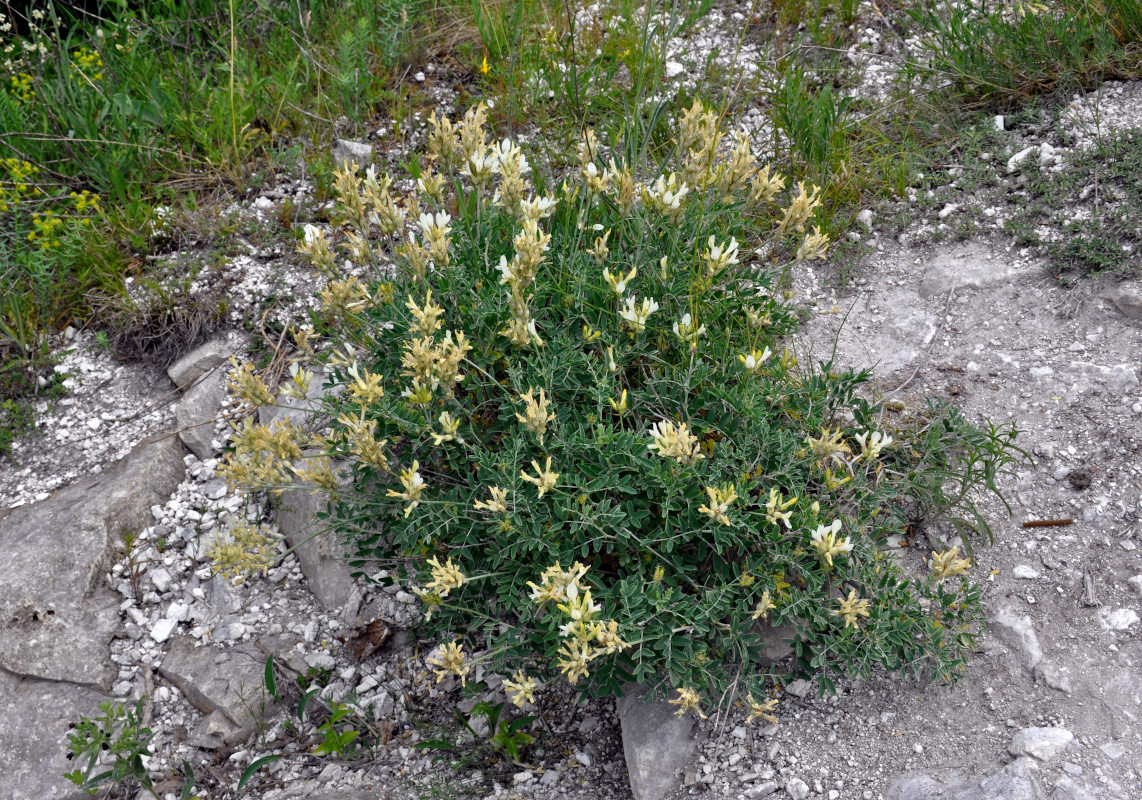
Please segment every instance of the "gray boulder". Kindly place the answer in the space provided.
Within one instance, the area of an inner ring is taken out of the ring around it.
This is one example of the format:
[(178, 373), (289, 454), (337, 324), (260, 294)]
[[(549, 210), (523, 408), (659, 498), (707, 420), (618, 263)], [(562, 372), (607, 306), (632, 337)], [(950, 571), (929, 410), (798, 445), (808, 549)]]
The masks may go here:
[(183, 449), (174, 436), (142, 442), (118, 464), (99, 475), (80, 480), (41, 502), (18, 508), (0, 520), (0, 561), (6, 565), (0, 576), (0, 667), (10, 673), (109, 689), (117, 672), (109, 658), (109, 644), (120, 628), (119, 599), (103, 582), (124, 530), (139, 530), (151, 522), (149, 506), (165, 501), (184, 476)]
[(675, 716), (676, 707), (664, 701), (653, 699), (653, 691), (645, 686), (625, 686), (626, 695), (617, 702), (617, 709), (621, 725), (624, 753), (634, 800), (660, 800), (682, 784), (678, 774), (691, 762), (696, 750), (696, 742), (692, 735), (694, 724), (690, 716)]
[(345, 162), (363, 167), (369, 166), (373, 159), (373, 148), (370, 144), (344, 139), (337, 139), (333, 148), (332, 155), (337, 167), (341, 168)]
[(79, 685), (16, 677), (0, 670), (0, 798), (7, 800), (42, 800), (46, 798), (77, 800), (88, 796), (64, 778), (63, 774), (76, 768), (76, 764), (66, 759), (68, 726), (83, 716), (93, 717), (99, 713), (98, 704), (107, 698), (97, 690)]
[(225, 363), (235, 351), (237, 342), (229, 337), (219, 337), (211, 340), (199, 346), (175, 362), (167, 368), (167, 374), (175, 385), (184, 390), (201, 376)]
[(1015, 735), (1008, 749), (1012, 756), (1029, 756), (1043, 762), (1049, 762), (1064, 751), (1074, 738), (1073, 734), (1068, 730), (1057, 727), (1034, 727), (1021, 730)]
[(189, 388), (176, 408), (175, 415), (181, 441), (199, 459), (204, 460), (212, 457), (215, 451), (211, 442), (214, 438), (214, 422), (226, 394), (226, 373), (220, 369), (215, 369)]
[(209, 737), (217, 737), (230, 746), (243, 741), (278, 710), (264, 687), (265, 654), (255, 645), (228, 647), (213, 645), (196, 646), (196, 639), (181, 636), (174, 638), (159, 670), (162, 676), (176, 686), (198, 710), (207, 716), (206, 727), (200, 732)]

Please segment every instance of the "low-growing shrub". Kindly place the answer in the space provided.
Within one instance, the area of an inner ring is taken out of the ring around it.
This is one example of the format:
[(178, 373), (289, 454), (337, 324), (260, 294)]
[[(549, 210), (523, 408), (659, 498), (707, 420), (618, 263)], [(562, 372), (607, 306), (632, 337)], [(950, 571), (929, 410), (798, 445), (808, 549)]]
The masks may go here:
[[(960, 515), (965, 529), (981, 522), (973, 501), (1008, 461), (1014, 429), (977, 430), (951, 408), (933, 405), (901, 422), (864, 397), (868, 374), (802, 363), (779, 343), (795, 322), (781, 290), (784, 272), (826, 254), (828, 239), (810, 226), (820, 193), (756, 165), (747, 140), (724, 141), (715, 114), (696, 104), (679, 119), (673, 149), (660, 165), (632, 165), (607, 156), (592, 131), (584, 131), (577, 169), (549, 196), (513, 142), (486, 143), (481, 105), (457, 126), (436, 118), (416, 190), (398, 199), (390, 177), (346, 167), (334, 178), (341, 218), (332, 232), (307, 225), (301, 249), (329, 277), (318, 328), (329, 340), (298, 331), (305, 362), (294, 365), (287, 392), (303, 397), (318, 365), (326, 372), (320, 431), (311, 436), (292, 423), (240, 426), (223, 470), (238, 485), (281, 490), (299, 478), (334, 495), (327, 524), (346, 540), (361, 574), (409, 580), (425, 605), (425, 630), (443, 643), (428, 661), (439, 675), (467, 680), (477, 660), (514, 677), (504, 685), (520, 705), (533, 697), (539, 681), (561, 675), (588, 693), (617, 693), (626, 681), (670, 682), (680, 712), (724, 700), (731, 685), (750, 703), (751, 719), (771, 719), (775, 701), (764, 699), (778, 676), (759, 665), (762, 624), (793, 625), (798, 664), (830, 689), (832, 674), (866, 675), (877, 666), (949, 680), (962, 668), (980, 618), (979, 589), (962, 576), (970, 564), (954, 550), (934, 556), (930, 575), (910, 578), (881, 548), (885, 538), (937, 513)], [(238, 393), (256, 405), (274, 402), (270, 390), (246, 364), (232, 378)], [(346, 259), (381, 276), (370, 283), (341, 273)]]

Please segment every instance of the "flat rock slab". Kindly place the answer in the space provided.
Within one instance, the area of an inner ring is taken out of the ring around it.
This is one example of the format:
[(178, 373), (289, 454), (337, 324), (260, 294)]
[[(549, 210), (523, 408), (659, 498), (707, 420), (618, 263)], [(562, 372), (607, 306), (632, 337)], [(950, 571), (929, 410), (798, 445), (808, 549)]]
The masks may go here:
[(200, 345), (167, 368), (167, 373), (173, 383), (181, 389), (185, 389), (204, 374), (221, 366), (235, 351), (237, 343), (229, 337), (219, 337)]
[(980, 779), (972, 779), (965, 782), (956, 781), (951, 784), (938, 781), (921, 773), (915, 773), (903, 776), (892, 783), (886, 793), (887, 800), (1046, 800), (1046, 796), (1040, 784), (1034, 759), (1018, 758), (993, 774)]
[(171, 646), (159, 669), (160, 673), (183, 693), (192, 705), (206, 716), (219, 711), (240, 728), (229, 736), (235, 740), (244, 739), (258, 723), (268, 717), (273, 709), (272, 700), (264, 688), (265, 655), (256, 645), (243, 645), (231, 648), (214, 645), (196, 646), (196, 639), (181, 636), (171, 640)]
[(1021, 730), (1014, 737), (1008, 749), (1011, 755), (1018, 757), (1023, 756), (1032, 757), (1043, 762), (1049, 762), (1062, 753), (1074, 739), (1073, 733), (1065, 729), (1056, 727), (1034, 727)]
[(925, 299), (944, 297), (951, 289), (969, 288), (978, 289), (1009, 282), (1019, 271), (1013, 264), (1011, 259), (992, 252), (987, 246), (979, 243), (968, 243), (948, 250), (940, 250), (927, 262), (919, 289), (920, 296)]
[(140, 444), (118, 464), (100, 475), (80, 480), (41, 502), (18, 508), (0, 520), (0, 587), (0, 667), (14, 674), (109, 688), (117, 672), (109, 658), (109, 643), (120, 629), (119, 597), (105, 587), (103, 579), (123, 530), (138, 530), (150, 523), (150, 505), (166, 501), (184, 476), (183, 448), (173, 435)]
[(179, 432), (179, 437), (183, 444), (201, 460), (211, 458), (215, 452), (212, 443), (214, 436), (214, 419), (217, 415), (226, 393), (226, 374), (221, 370), (215, 370), (204, 377), (188, 389), (177, 407), (175, 414)]
[(355, 586), (337, 534), (323, 531), (324, 523), (316, 518), (316, 513), (326, 511), (328, 496), (320, 492), (315, 494), (308, 489), (294, 489), (282, 493), (277, 522), (279, 530), (295, 553), (310, 590), (323, 608), (328, 611), (339, 612), (345, 608), (351, 597)]
[(627, 686), (626, 696), (618, 700), (617, 709), (621, 725), (624, 753), (634, 800), (660, 800), (681, 784), (677, 773), (689, 764), (696, 752), (696, 742), (692, 735), (694, 722), (688, 717), (675, 716), (676, 707), (660, 700), (646, 700), (651, 690), (637, 686)]
[[(873, 369), (879, 377), (888, 376), (913, 365), (937, 331), (937, 317), (925, 309), (925, 304), (914, 291), (898, 290), (877, 295), (876, 303), (882, 316), (874, 322), (870, 322), (870, 297), (862, 296), (849, 306), (842, 306), (843, 314), (819, 315), (808, 323), (807, 328), (819, 326), (830, 330), (843, 321), (843, 326), (835, 332), (836, 364), (841, 368)], [(814, 361), (826, 360), (831, 353), (815, 351), (812, 355)]]
[(4, 800), (30, 800), (87, 798), (85, 794), (63, 777), (64, 773), (74, 769), (76, 765), (66, 759), (68, 726), (83, 716), (92, 717), (99, 713), (99, 703), (107, 698), (98, 691), (77, 685), (21, 678), (0, 671), (0, 797)]

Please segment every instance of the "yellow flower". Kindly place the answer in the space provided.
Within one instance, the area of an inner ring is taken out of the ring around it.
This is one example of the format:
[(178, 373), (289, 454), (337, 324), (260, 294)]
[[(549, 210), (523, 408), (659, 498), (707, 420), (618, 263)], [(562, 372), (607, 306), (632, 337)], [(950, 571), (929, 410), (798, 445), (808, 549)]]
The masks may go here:
[(538, 489), (538, 495), (541, 499), (547, 491), (551, 491), (555, 486), (560, 473), (551, 472), (551, 458), (547, 456), (545, 468), (541, 470), (537, 461), (533, 460), (531, 464), (536, 473), (535, 477), (528, 475), (525, 471), (521, 470), (520, 475), (521, 479), (534, 484)]
[(722, 487), (705, 487), (709, 505), (700, 505), (699, 512), (705, 514), (715, 521), (727, 526), (731, 523), (726, 513), (731, 503), (738, 498), (734, 484)]
[(711, 235), (708, 240), (707, 247), (704, 257), (708, 277), (714, 277), (723, 271), (726, 267), (740, 263), (738, 259), (739, 244), (734, 237), (727, 244), (717, 244), (715, 237)]
[(535, 698), (534, 694), (537, 687), (536, 681), (532, 678), (526, 676), (520, 671), (515, 673), (512, 679), (505, 679), (503, 685), (505, 690), (511, 697), (511, 702), (522, 709), (526, 703), (535, 703)]
[(816, 455), (822, 458), (831, 458), (838, 462), (844, 462), (843, 454), (851, 452), (850, 448), (843, 440), (839, 426), (835, 431), (822, 427), (821, 436), (817, 438), (807, 437), (806, 441), (811, 451)]
[(860, 598), (855, 589), (851, 589), (847, 598), (838, 600), (841, 609), (832, 612), (833, 616), (842, 617), (845, 621), (846, 630), (850, 625), (859, 629), (858, 617), (869, 617), (869, 600)]
[(439, 434), (431, 431), (430, 434), (434, 441), (434, 445), (438, 446), (445, 442), (457, 440), (457, 434), (460, 424), (460, 420), (453, 417), (448, 411), (444, 411), (439, 416), (438, 421), (441, 426), (443, 432)]
[(758, 602), (751, 618), (754, 620), (763, 619), (768, 620), (768, 612), (776, 608), (776, 606), (772, 601), (769, 590), (764, 590)]
[(583, 337), (585, 342), (592, 343), (598, 340), (602, 336), (602, 331), (597, 329), (593, 329), (588, 325), (584, 323), (583, 330)]
[(688, 711), (693, 710), (702, 720), (708, 717), (699, 709), (699, 697), (694, 689), (688, 687), (677, 689), (679, 697), (668, 702), (672, 704), (680, 706), (674, 716), (682, 716)]
[(760, 703), (758, 703), (751, 694), (748, 697), (748, 704), (750, 711), (749, 715), (747, 719), (747, 724), (751, 724), (759, 719), (775, 725), (777, 724), (777, 719), (774, 713), (778, 704), (776, 697)]
[(796, 251), (795, 260), (798, 262), (810, 260), (815, 258), (825, 260), (829, 244), (829, 238), (827, 234), (821, 234), (819, 226), (814, 226), (812, 234), (808, 234)]
[(436, 654), (427, 659), (427, 663), (435, 667), (435, 672), (438, 683), (450, 674), (455, 675), (461, 679), (462, 685), (466, 685), (466, 676), (471, 667), (466, 663), (462, 645), (452, 642), (441, 647)]
[(867, 462), (872, 461), (878, 458), (881, 451), (893, 443), (892, 437), (877, 431), (870, 430), (864, 433), (856, 435), (855, 439), (861, 447), (861, 458)]
[(837, 536), (842, 526), (841, 520), (835, 520), (829, 525), (819, 525), (811, 536), (813, 545), (817, 550), (819, 554), (827, 563), (829, 567), (833, 567), (833, 557), (845, 553), (851, 552), (853, 546), (847, 537), (841, 538)]
[(407, 299), (406, 306), (412, 314), (416, 323), (410, 326), (410, 331), (415, 335), (429, 336), (441, 328), (440, 318), (445, 310), (432, 302), (432, 291), (428, 290), (423, 307), (419, 307), (410, 294)]
[(466, 581), (466, 577), (459, 568), (455, 566), (450, 558), (442, 566), (436, 556), (428, 559), (426, 563), (432, 568), (432, 581), (426, 584), (426, 588), (434, 591), (442, 598), (447, 597), (451, 590), (460, 588)]
[(939, 581), (966, 573), (972, 566), (970, 559), (962, 559), (958, 557), (960, 548), (956, 547), (941, 553), (932, 552), (928, 563), (932, 576)]
[(483, 75), (487, 75), (490, 71), (490, 67), (487, 60), (487, 56), (485, 54), (479, 69)]
[(541, 606), (549, 600), (559, 603), (572, 598), (576, 596), (579, 590), (579, 582), (586, 574), (588, 567), (578, 562), (574, 562), (568, 570), (564, 570), (558, 561), (554, 566), (547, 568), (541, 576), (542, 584), (538, 585), (532, 582), (528, 582), (528, 586), (532, 589), (530, 599)]
[(627, 390), (624, 389), (620, 397), (617, 401), (613, 398), (608, 399), (609, 404), (611, 407), (620, 417), (624, 415), (628, 409), (628, 405), (627, 401), (628, 395)]
[(679, 463), (692, 464), (705, 457), (701, 452), (697, 437), (693, 435), (686, 423), (675, 424), (664, 419), (651, 427), (649, 432), (653, 441), (647, 448), (665, 458), (673, 458)]
[(741, 354), (737, 357), (750, 375), (754, 375), (761, 369), (764, 364), (772, 355), (771, 350), (767, 347), (762, 351), (755, 349), (747, 354)]
[(503, 513), (507, 511), (507, 507), (506, 502), (508, 490), (497, 487), (491, 487), (489, 491), (491, 496), (490, 500), (486, 502), (479, 500), (474, 501), (474, 507), (478, 510), (486, 510), (493, 513)]
[(618, 626), (616, 620), (608, 620), (605, 625), (598, 621), (592, 621), (590, 633), (598, 648), (595, 655), (611, 654), (622, 651), (630, 645), (618, 636)]
[(386, 496), (404, 500), (409, 503), (404, 512), (404, 516), (408, 517), (412, 511), (419, 505), (420, 499), (426, 485), (418, 471), (420, 463), (415, 459), (411, 467), (401, 472), (400, 481), (404, 489), (403, 493), (388, 489)]
[(554, 414), (550, 413), (548, 400), (545, 395), (545, 390), (540, 388), (538, 400), (534, 395), (534, 391), (530, 386), (527, 393), (518, 398), (526, 404), (525, 415), (516, 414), (516, 419), (537, 437), (538, 444), (542, 447), (548, 423), (555, 418)]
[(606, 282), (617, 295), (621, 297), (624, 293), (628, 285), (637, 275), (637, 267), (634, 267), (624, 275), (621, 270), (614, 274), (604, 267), (603, 276)]
[(348, 375), (354, 379), (348, 387), (353, 400), (360, 405), (368, 405), (383, 399), (384, 391), (382, 384), (383, 376), (372, 373), (366, 369), (362, 375), (356, 362), (347, 368)]
[(584, 640), (572, 638), (564, 640), (559, 652), (561, 658), (557, 661), (557, 665), (567, 678), (568, 682), (573, 685), (577, 683), (578, 679), (588, 674), (587, 664), (596, 656), (589, 642)]
[(576, 591), (568, 597), (564, 603), (557, 603), (557, 608), (569, 617), (569, 621), (560, 626), (560, 635), (567, 637), (574, 637), (586, 640), (591, 638), (586, 625), (593, 619), (594, 615), (601, 611), (602, 607), (592, 601), (590, 587), (585, 587), (582, 592)]
[(792, 528), (790, 520), (792, 512), (788, 510), (792, 508), (799, 500), (795, 496), (785, 501), (779, 489), (771, 488), (769, 498), (766, 504), (766, 512), (767, 520), (772, 524), (784, 523), (788, 531)]

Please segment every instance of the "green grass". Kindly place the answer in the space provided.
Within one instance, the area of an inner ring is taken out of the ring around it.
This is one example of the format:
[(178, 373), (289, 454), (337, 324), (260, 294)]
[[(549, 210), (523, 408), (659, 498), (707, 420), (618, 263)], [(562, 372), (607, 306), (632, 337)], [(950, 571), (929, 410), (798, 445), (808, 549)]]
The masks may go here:
[[(1025, 188), (1027, 197), (1008, 224), (1008, 229), (1023, 244), (1043, 246), (1048, 259), (1050, 272), (1064, 281), (1108, 272), (1124, 277), (1142, 274), (1142, 185), (1138, 182), (1142, 171), (1142, 132), (1135, 129), (1104, 137), (1095, 146), (1072, 155), (1061, 172), (1046, 171), (1034, 164), (1028, 165), (1029, 180)], [(1044, 238), (1037, 231), (1042, 227), (1055, 232), (1058, 236)]]
[(969, 106), (994, 110), (1007, 110), (1033, 97), (1089, 88), (1108, 78), (1130, 79), (1142, 75), (1142, 7), (1134, 0), (1048, 0), (1042, 3), (1015, 3), (1014, 8), (981, 0), (970, 0), (950, 9), (943, 5), (923, 1), (908, 13), (932, 60), (926, 67), (912, 67), (916, 76), (945, 86), (944, 93)]

